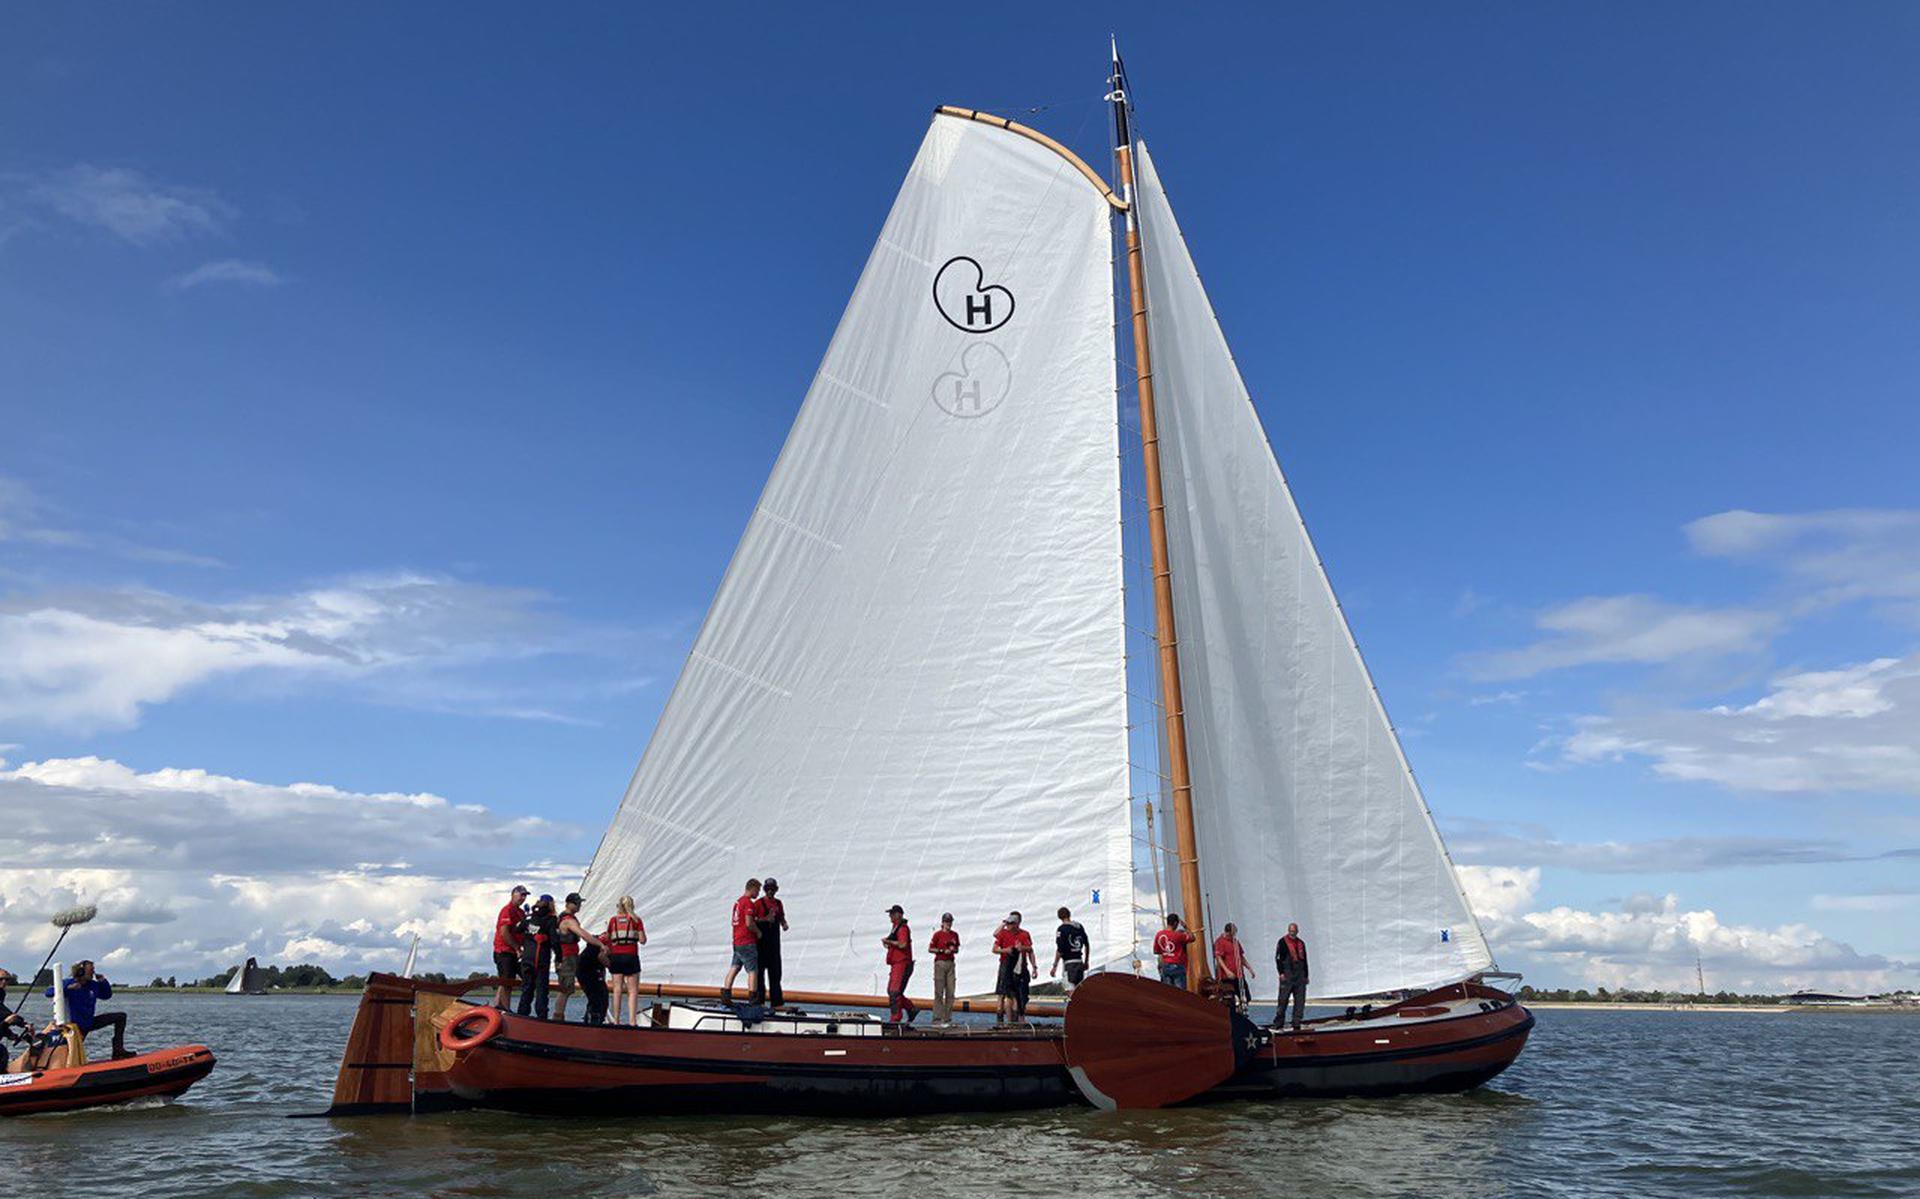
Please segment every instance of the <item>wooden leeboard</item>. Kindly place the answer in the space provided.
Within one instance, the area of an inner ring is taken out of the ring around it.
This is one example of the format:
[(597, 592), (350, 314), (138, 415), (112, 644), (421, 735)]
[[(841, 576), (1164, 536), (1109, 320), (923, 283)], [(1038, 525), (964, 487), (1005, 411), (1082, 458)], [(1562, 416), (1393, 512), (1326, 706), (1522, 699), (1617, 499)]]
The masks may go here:
[(1105, 1110), (1164, 1107), (1194, 1097), (1233, 1076), (1242, 1058), (1236, 1039), (1240, 1034), (1232, 1010), (1226, 1005), (1165, 984), (1120, 974), (1095, 974), (1077, 988), (1066, 1008), (1064, 1051), (1070, 1073), (1088, 1101)]
[(410, 988), (381, 983), (377, 978), (364, 990), (338, 1073), (331, 1111), (410, 1110), (412, 1097), (411, 1070), (413, 1051), (413, 996)]

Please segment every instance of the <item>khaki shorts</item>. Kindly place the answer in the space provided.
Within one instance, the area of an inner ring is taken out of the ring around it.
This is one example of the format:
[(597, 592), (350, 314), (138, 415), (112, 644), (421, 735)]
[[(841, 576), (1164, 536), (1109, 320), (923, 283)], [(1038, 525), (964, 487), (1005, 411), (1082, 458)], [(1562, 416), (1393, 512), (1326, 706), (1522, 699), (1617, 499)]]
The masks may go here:
[(578, 958), (574, 955), (565, 955), (558, 958), (556, 964), (557, 986), (562, 990), (571, 990), (575, 988), (576, 984)]

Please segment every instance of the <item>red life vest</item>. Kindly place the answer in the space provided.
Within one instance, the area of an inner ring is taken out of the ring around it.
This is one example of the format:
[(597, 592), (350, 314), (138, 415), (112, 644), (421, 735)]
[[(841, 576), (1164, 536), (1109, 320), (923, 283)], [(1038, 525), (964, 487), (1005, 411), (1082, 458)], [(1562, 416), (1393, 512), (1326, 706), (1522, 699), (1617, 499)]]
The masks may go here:
[(603, 940), (607, 942), (611, 954), (625, 956), (637, 956), (639, 948), (639, 939), (644, 930), (644, 925), (638, 917), (617, 914), (610, 918)]

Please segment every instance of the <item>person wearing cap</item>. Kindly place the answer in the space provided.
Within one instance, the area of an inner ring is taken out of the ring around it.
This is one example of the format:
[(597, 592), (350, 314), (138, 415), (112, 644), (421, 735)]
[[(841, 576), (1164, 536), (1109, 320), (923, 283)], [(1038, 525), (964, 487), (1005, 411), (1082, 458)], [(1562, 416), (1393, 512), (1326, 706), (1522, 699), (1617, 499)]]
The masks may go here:
[(555, 1020), (565, 1022), (568, 1003), (577, 983), (585, 993), (587, 1006), (586, 1024), (604, 1023), (607, 1007), (604, 958), (606, 943), (587, 930), (578, 917), (584, 898), (577, 892), (566, 895), (563, 908), (557, 916), (555, 932), (555, 969), (558, 993), (555, 1009)]
[(940, 927), (929, 937), (928, 948), (934, 960), (933, 973), (934, 982), (933, 1023), (937, 1026), (951, 1026), (954, 1001), (956, 967), (955, 958), (960, 946), (960, 938), (953, 928), (954, 916), (950, 913), (942, 913)]
[(754, 905), (754, 919), (759, 931), (758, 945), (762, 986), (769, 1007), (774, 1010), (784, 1006), (784, 994), (782, 989), (781, 934), (789, 929), (783, 903), (778, 897), (779, 885), (775, 878), (769, 877), (764, 881), (762, 897)]
[(761, 881), (750, 877), (733, 906), (730, 924), (732, 952), (731, 964), (721, 989), (721, 1003), (732, 1004), (732, 985), (742, 968), (747, 971), (752, 991), (748, 1002), (757, 1004), (760, 1000), (760, 964), (758, 950), (759, 929), (754, 917), (754, 909), (761, 891)]
[(1223, 988), (1229, 992), (1233, 1005), (1244, 1012), (1250, 1000), (1250, 981), (1253, 975), (1244, 947), (1237, 936), (1237, 925), (1229, 921), (1215, 940), (1213, 948), (1216, 975)]
[(553, 897), (543, 893), (533, 904), (527, 915), (528, 934), (523, 945), (522, 969), (524, 973), (517, 1014), (523, 1016), (531, 1015), (543, 1021), (549, 1019), (549, 999), (554, 945), (558, 918)]
[(903, 908), (896, 904), (886, 911), (892, 922), (890, 934), (880, 942), (887, 952), (885, 958), (889, 971), (888, 994), (890, 1019), (896, 1022), (911, 1023), (919, 1011), (904, 993), (914, 970), (910, 930)]
[(495, 973), (499, 980), (495, 989), (494, 1006), (502, 1010), (508, 1008), (514, 985), (520, 978), (519, 966), (525, 931), (526, 912), (523, 905), (529, 893), (526, 887), (517, 884), (511, 891), (509, 902), (498, 912), (493, 946)]
[(1013, 910), (1003, 922), (993, 938), (993, 951), (1000, 960), (996, 990), (999, 1001), (999, 1019), (1003, 1024), (1024, 1023), (1031, 979), (1037, 968), (1030, 935), (1021, 928), (1021, 913)]

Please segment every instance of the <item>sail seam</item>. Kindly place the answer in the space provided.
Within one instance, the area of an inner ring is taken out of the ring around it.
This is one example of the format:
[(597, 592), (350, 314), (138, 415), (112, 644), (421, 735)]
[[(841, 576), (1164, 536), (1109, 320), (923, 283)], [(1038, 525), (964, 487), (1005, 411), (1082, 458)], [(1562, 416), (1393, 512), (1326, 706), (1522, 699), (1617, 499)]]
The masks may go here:
[(817, 542), (837, 551), (845, 548), (842, 544), (818, 532), (805, 527), (791, 519), (764, 507), (756, 507), (756, 513), (764, 517), (769, 521), (809, 539)]
[(732, 666), (696, 649), (689, 654), (690, 659), (703, 662), (741, 681), (786, 699), (794, 698), (792, 692), (775, 684)]
[(818, 377), (870, 403), (883, 410), (890, 410), (891, 404), (886, 400), (846, 380), (823, 369), (819, 372)]

